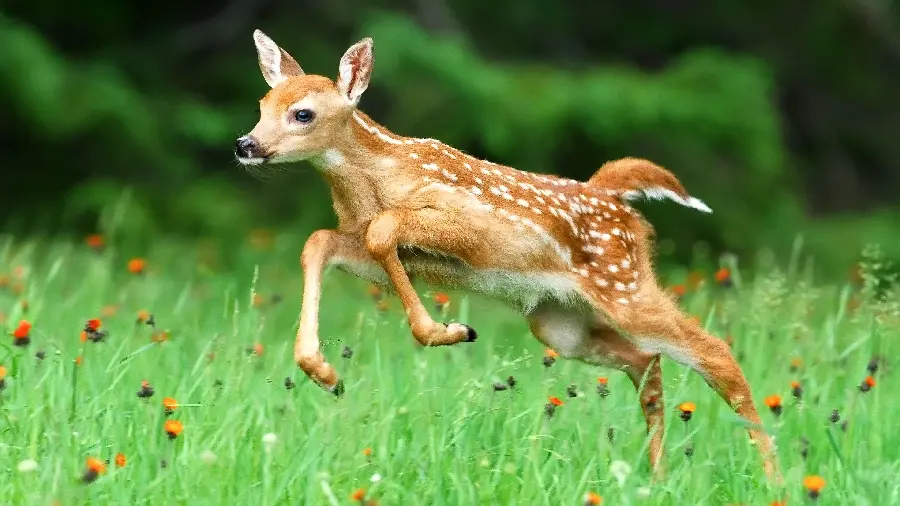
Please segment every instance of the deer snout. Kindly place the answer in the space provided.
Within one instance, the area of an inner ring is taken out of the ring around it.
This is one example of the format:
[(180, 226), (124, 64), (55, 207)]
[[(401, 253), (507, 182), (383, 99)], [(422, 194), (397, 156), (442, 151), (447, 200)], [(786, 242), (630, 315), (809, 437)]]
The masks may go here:
[(261, 156), (259, 143), (256, 139), (249, 135), (245, 135), (238, 138), (235, 144), (235, 155), (243, 162), (257, 161), (261, 162), (264, 157)]

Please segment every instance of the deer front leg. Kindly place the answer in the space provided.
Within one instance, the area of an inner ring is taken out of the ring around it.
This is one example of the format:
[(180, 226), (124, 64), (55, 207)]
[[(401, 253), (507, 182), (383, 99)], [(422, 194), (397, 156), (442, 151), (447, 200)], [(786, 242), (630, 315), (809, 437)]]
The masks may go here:
[(344, 393), (344, 385), (333, 366), (327, 362), (320, 350), (320, 343), (318, 335), (318, 317), (321, 292), (321, 278), (324, 267), (332, 258), (339, 257), (361, 262), (371, 262), (361, 245), (352, 239), (331, 230), (318, 230), (311, 235), (304, 246), (300, 261), (304, 272), (304, 286), (299, 326), (295, 342), (294, 359), (301, 369), (315, 382), (338, 397)]
[(399, 244), (416, 244), (413, 230), (418, 225), (411, 213), (395, 210), (391, 210), (380, 215), (371, 222), (366, 233), (366, 248), (371, 256), (382, 266), (403, 304), (413, 336), (424, 346), (435, 346), (450, 345), (462, 342), (474, 342), (477, 337), (475, 330), (467, 325), (457, 323), (441, 324), (434, 321), (425, 308), (413, 286), (399, 258), (397, 250)]

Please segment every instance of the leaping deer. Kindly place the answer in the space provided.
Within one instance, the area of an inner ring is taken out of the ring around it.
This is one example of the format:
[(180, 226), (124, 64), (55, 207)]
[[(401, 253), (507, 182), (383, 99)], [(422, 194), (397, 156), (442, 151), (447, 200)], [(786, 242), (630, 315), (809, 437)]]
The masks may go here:
[(410, 281), (412, 275), (434, 286), (467, 290), (501, 299), (524, 314), (536, 339), (565, 357), (624, 370), (637, 389), (650, 436), (649, 462), (658, 471), (663, 437), (661, 353), (695, 370), (740, 415), (749, 420), (748, 432), (760, 451), (769, 477), (777, 473), (770, 437), (759, 428), (760, 420), (747, 382), (728, 345), (685, 316), (658, 284), (651, 264), (652, 228), (628, 202), (638, 198), (667, 199), (701, 211), (712, 212), (703, 202), (689, 195), (673, 173), (645, 159), (625, 158), (605, 163), (587, 182), (522, 171), (475, 158), (437, 140), (405, 137), (393, 133), (356, 108), (373, 71), (373, 40), (366, 37), (348, 49), (340, 61), (338, 79), (304, 73), (294, 58), (258, 29), (253, 33), (261, 72), (271, 89), (260, 101), (261, 118), (249, 134), (236, 139), (235, 154), (243, 165), (258, 165), (308, 160), (323, 174), (330, 187), (338, 228), (313, 232), (300, 255), (304, 276), (302, 305), (294, 352), (295, 363), (315, 382), (337, 395), (344, 393), (343, 382), (319, 349), (318, 324), (322, 271), (328, 264), (395, 291), (405, 310), (413, 337), (427, 347), (476, 341), (476, 330), (462, 323), (438, 323), (431, 318)]

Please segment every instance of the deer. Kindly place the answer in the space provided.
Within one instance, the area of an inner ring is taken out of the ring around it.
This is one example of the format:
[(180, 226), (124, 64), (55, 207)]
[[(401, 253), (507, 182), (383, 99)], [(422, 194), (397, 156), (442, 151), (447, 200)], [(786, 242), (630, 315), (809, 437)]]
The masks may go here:
[(348, 48), (340, 60), (337, 78), (305, 73), (294, 58), (259, 29), (253, 33), (259, 67), (269, 89), (259, 102), (260, 119), (248, 134), (238, 137), (233, 150), (239, 163), (247, 167), (307, 161), (322, 175), (330, 189), (338, 227), (313, 231), (302, 249), (303, 292), (293, 358), (300, 369), (319, 386), (339, 397), (345, 393), (344, 382), (320, 350), (318, 322), (323, 271), (328, 265), (389, 290), (400, 298), (413, 338), (426, 348), (476, 342), (478, 332), (466, 323), (434, 321), (411, 281), (419, 279), (432, 286), (481, 294), (501, 301), (522, 314), (535, 338), (562, 357), (624, 371), (637, 390), (649, 437), (649, 465), (654, 472), (661, 471), (664, 431), (663, 381), (660, 360), (663, 355), (695, 371), (746, 423), (749, 436), (759, 451), (767, 477), (778, 477), (772, 440), (762, 427), (748, 383), (729, 346), (682, 312), (676, 301), (661, 288), (652, 265), (654, 228), (631, 204), (640, 199), (668, 200), (708, 214), (712, 209), (688, 193), (674, 173), (646, 159), (627, 157), (606, 162), (586, 182), (523, 170), (476, 158), (435, 139), (400, 136), (375, 121), (357, 107), (373, 73), (374, 43), (368, 36)]

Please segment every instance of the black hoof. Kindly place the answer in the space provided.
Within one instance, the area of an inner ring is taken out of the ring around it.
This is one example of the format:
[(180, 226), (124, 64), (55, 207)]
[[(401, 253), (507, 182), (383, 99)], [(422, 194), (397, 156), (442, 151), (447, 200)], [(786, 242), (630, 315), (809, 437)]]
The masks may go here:
[[(465, 324), (459, 324), (466, 328), (467, 334), (467, 338), (462, 342), (475, 342), (477, 339), (477, 332), (471, 327)], [(450, 326), (446, 322), (442, 324), (446, 327)]]

